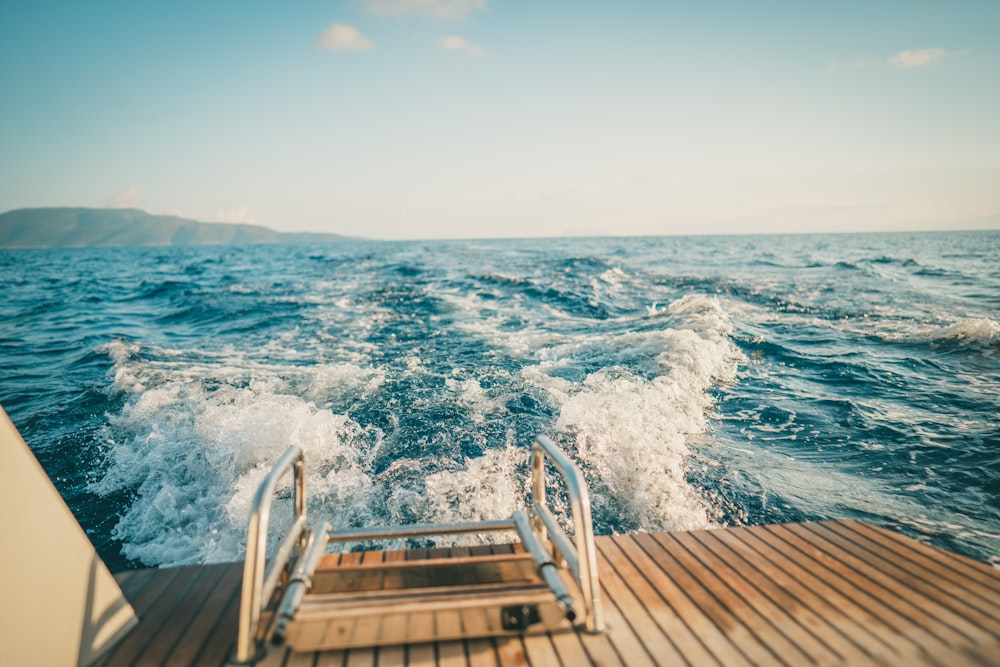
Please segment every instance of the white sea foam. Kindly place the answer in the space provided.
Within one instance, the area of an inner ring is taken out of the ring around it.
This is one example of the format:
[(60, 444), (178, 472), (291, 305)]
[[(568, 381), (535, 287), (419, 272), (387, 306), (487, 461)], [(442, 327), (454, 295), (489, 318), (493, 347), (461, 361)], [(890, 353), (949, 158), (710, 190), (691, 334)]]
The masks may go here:
[[(545, 361), (524, 371), (524, 378), (546, 389), (561, 408), (555, 428), (575, 438), (578, 454), (586, 465), (596, 493), (608, 493), (607, 502), (640, 527), (648, 529), (690, 529), (711, 526), (709, 509), (700, 493), (686, 481), (687, 437), (704, 431), (712, 400), (708, 392), (717, 382), (733, 380), (741, 355), (729, 338), (732, 326), (716, 299), (691, 295), (671, 304), (667, 310), (675, 327), (641, 333), (629, 333), (598, 343), (587, 338), (538, 352)], [(653, 377), (643, 376), (602, 359), (602, 369), (588, 375), (582, 383), (574, 383), (552, 373), (561, 368), (591, 358), (598, 348), (606, 350), (605, 354), (645, 358)]]
[(973, 347), (995, 347), (1000, 345), (1000, 325), (995, 321), (985, 318), (977, 318), (963, 320), (949, 326), (937, 328), (922, 335), (931, 345), (940, 346)]
[(471, 378), (460, 381), (454, 378), (448, 378), (445, 383), (447, 388), (456, 394), (459, 403), (465, 406), (472, 415), (473, 421), (483, 421), (486, 415), (502, 412), (506, 407), (509, 396), (505, 394), (498, 396), (490, 396), (477, 379)]
[[(423, 521), (446, 523), (503, 519), (510, 517), (521, 504), (526, 492), (524, 473), (517, 470), (526, 463), (524, 450), (513, 445), (512, 434), (508, 434), (508, 441), (505, 447), (488, 450), (480, 457), (467, 458), (462, 469), (436, 472), (426, 477), (423, 492), (419, 498), (406, 498), (409, 507), (417, 512)], [(449, 543), (465, 545), (505, 539), (502, 535), (457, 536)], [(394, 501), (399, 503), (402, 498), (395, 494)]]
[[(169, 350), (116, 341), (105, 348), (113, 361), (113, 389), (126, 398), (121, 413), (110, 418), (105, 476), (92, 486), (100, 494), (129, 489), (133, 495), (115, 530), (127, 556), (151, 565), (230, 560), (241, 556), (251, 499), (260, 481), (290, 443), (305, 449), (310, 512), (342, 526), (487, 519), (508, 516), (525, 497), (526, 454), (509, 431), (504, 448), (476, 440), (486, 451), (461, 463), (433, 457), (397, 460), (380, 473), (372, 467), (387, 439), (379, 428), (364, 426), (336, 409), (356, 397), (372, 397), (384, 390), (387, 370), (353, 362), (308, 364), (280, 346), (295, 347), (302, 342), (295, 332), (277, 339), (265, 356), (228, 347), (214, 352)], [(687, 438), (705, 430), (713, 385), (733, 379), (740, 355), (730, 340), (731, 324), (717, 299), (690, 295), (635, 321), (621, 320), (625, 333), (609, 334), (581, 328), (562, 334), (529, 329), (518, 344), (524, 356), (536, 362), (524, 368), (519, 379), (546, 390), (559, 410), (553, 429), (571, 438), (593, 484), (597, 502), (627, 522), (648, 529), (705, 527), (711, 524), (708, 503), (686, 480)], [(447, 395), (440, 398), (464, 406), (475, 425), (505, 411), (512, 390), (505, 382), (485, 389), (476, 376), (460, 373), (444, 379)], [(431, 373), (416, 352), (405, 358), (401, 378)], [(479, 333), (493, 340), (503, 340), (502, 315)], [(275, 515), (275, 526), (286, 525), (290, 514), (287, 499)], [(573, 372), (578, 366), (596, 370)]]
[[(533, 351), (563, 337), (544, 328), (544, 323), (553, 319), (563, 319), (564, 315), (547, 306), (542, 306), (540, 310), (531, 310), (518, 294), (506, 296), (501, 300), (485, 299), (481, 295), (436, 288), (430, 285), (428, 294), (449, 305), (453, 310), (450, 326), (486, 341), (492, 346), (518, 358), (530, 357)], [(509, 326), (511, 322), (518, 322), (518, 327)]]
[(590, 305), (599, 306), (601, 299), (612, 299), (621, 294), (626, 286), (631, 282), (627, 273), (618, 267), (614, 267), (605, 271), (596, 277), (591, 278), (590, 285), (592, 296), (589, 300)]
[[(379, 381), (375, 374), (352, 373), (345, 367), (323, 366), (310, 376), (289, 380), (285, 368), (270, 369), (260, 366), (169, 364), (142, 359), (139, 346), (114, 343), (107, 348), (114, 361), (114, 387), (127, 395), (122, 412), (110, 419), (105, 476), (93, 484), (93, 491), (105, 494), (129, 488), (134, 496), (114, 530), (126, 556), (150, 564), (173, 564), (234, 559), (241, 554), (252, 496), (263, 477), (290, 444), (296, 444), (305, 450), (310, 501), (340, 526), (372, 523), (370, 462), (381, 441), (381, 431), (362, 427), (349, 417), (316, 407), (311, 400), (283, 392), (289, 383), (301, 383), (308, 393), (327, 395), (330, 387), (346, 383), (362, 391)], [(278, 509), (276, 531), (290, 512)]]
[[(561, 411), (553, 428), (574, 436), (579, 456), (586, 466), (596, 493), (606, 493), (608, 502), (629, 521), (648, 529), (708, 527), (710, 511), (699, 491), (686, 482), (687, 438), (705, 430), (712, 401), (708, 391), (719, 382), (732, 381), (742, 356), (731, 340), (732, 324), (717, 298), (691, 294), (664, 307), (648, 310), (646, 317), (661, 320), (664, 328), (652, 331), (631, 331), (613, 336), (596, 332), (558, 333), (526, 326), (515, 334), (502, 330), (504, 316), (489, 310), (495, 306), (467, 296), (460, 299), (462, 309), (484, 309), (488, 315), (468, 319), (463, 328), (514, 354), (539, 361), (522, 369), (522, 379), (547, 391)], [(452, 382), (449, 387), (478, 414), (488, 414), (499, 407), (499, 402), (486, 396), (477, 381)], [(613, 289), (628, 278), (624, 271), (610, 269), (598, 280)], [(567, 372), (580, 365), (597, 365), (602, 369), (586, 375), (582, 381), (566, 379)], [(536, 319), (540, 313), (519, 313), (526, 319)]]
[[(154, 566), (239, 559), (245, 547), (245, 532), (253, 495), (270, 468), (291, 443), (300, 446), (306, 455), (309, 514), (323, 517), (337, 526), (377, 525), (403, 521), (432, 522), (508, 517), (523, 496), (516, 467), (526, 463), (510, 432), (505, 448), (487, 450), (483, 456), (468, 458), (461, 467), (435, 459), (406, 459), (377, 475), (372, 466), (385, 438), (382, 432), (317, 404), (334, 403), (347, 392), (360, 396), (380, 390), (384, 379), (382, 372), (340, 363), (308, 367), (255, 364), (234, 354), (204, 355), (197, 362), (188, 356), (169, 361), (173, 351), (116, 342), (105, 347), (113, 362), (114, 389), (127, 399), (120, 413), (109, 420), (104, 476), (90, 487), (101, 495), (129, 489), (131, 497), (114, 530), (126, 557)], [(472, 413), (502, 409), (501, 399), (490, 399), (476, 380), (451, 381), (449, 386)], [(280, 529), (290, 523), (290, 475), (285, 476), (274, 513), (271, 546), (276, 545)], [(419, 372), (419, 364), (405, 372)]]

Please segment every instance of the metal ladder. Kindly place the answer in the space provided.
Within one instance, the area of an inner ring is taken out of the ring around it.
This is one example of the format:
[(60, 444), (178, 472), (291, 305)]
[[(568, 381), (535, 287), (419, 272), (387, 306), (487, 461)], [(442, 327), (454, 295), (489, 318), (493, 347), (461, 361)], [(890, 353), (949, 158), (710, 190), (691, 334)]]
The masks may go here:
[[(241, 664), (254, 663), (264, 655), (267, 643), (287, 644), (296, 650), (314, 650), (551, 631), (579, 625), (591, 633), (603, 631), (589, 493), (580, 469), (546, 436), (535, 437), (531, 453), (532, 494), (528, 508), (500, 521), (426, 524), (336, 530), (324, 521), (312, 528), (307, 525), (304, 454), (298, 447), (290, 446), (258, 488), (250, 516), (240, 604), (237, 644), (230, 661)], [(516, 532), (521, 550), (513, 553), (398, 561), (345, 568), (326, 564), (336, 557), (325, 555), (328, 543), (499, 532)], [(270, 513), (278, 482), (290, 470), (294, 477), (294, 522), (268, 564), (266, 556)], [(545, 479), (546, 460), (560, 473), (567, 491), (574, 528), (573, 540), (564, 532), (546, 500)]]

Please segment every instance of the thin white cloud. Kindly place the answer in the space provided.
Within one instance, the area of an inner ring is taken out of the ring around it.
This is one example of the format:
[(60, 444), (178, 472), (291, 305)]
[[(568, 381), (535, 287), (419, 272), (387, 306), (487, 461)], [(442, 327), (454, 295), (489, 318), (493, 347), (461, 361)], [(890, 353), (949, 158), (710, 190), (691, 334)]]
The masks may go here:
[(366, 38), (354, 27), (342, 24), (334, 23), (320, 34), (316, 40), (316, 45), (324, 50), (345, 51), (368, 50), (375, 48), (375, 44)]
[(360, 0), (360, 4), (369, 12), (380, 15), (409, 15), (413, 14), (429, 16), (441, 19), (458, 19), (463, 18), (474, 10), (486, 10), (486, 0)]
[(110, 198), (107, 203), (110, 208), (141, 208), (143, 203), (143, 198), (134, 184), (130, 184)]
[(829, 64), (826, 69), (828, 73), (834, 74), (843, 70), (874, 70), (897, 69), (914, 69), (928, 66), (945, 58), (968, 53), (968, 50), (950, 51), (939, 48), (924, 48), (926, 49), (903, 50), (885, 60), (877, 60), (866, 57), (860, 56), (853, 61), (836, 61)]
[(939, 48), (925, 48), (927, 49), (905, 50), (901, 51), (890, 58), (888, 62), (892, 67), (910, 68), (923, 67), (929, 65), (946, 57), (949, 53), (943, 49)]
[(440, 43), (442, 49), (448, 51), (459, 52), (470, 56), (481, 57), (485, 55), (485, 51), (478, 46), (456, 35), (443, 38)]
[(250, 214), (248, 206), (235, 206), (225, 209), (219, 209), (211, 219), (216, 222), (255, 224), (255, 220)]

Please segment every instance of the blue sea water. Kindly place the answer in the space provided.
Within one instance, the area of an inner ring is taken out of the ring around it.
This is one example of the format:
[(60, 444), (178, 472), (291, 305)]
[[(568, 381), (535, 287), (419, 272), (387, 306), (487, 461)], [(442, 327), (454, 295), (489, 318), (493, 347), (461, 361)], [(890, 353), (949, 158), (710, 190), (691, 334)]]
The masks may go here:
[(341, 526), (502, 517), (525, 501), (528, 447), (533, 433), (550, 433), (582, 465), (593, 491), (597, 532), (696, 528), (832, 518), (861, 518), (989, 562), (1000, 562), (1000, 232), (353, 243), (339, 245), (0, 250), (0, 400), (112, 569), (241, 558), (249, 501), (261, 477), (291, 442), (306, 449), (310, 510)]

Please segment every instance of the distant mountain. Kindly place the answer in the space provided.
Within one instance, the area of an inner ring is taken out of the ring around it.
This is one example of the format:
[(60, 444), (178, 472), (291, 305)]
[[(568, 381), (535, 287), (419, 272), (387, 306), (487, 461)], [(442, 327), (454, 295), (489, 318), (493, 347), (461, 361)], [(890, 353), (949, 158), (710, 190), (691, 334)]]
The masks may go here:
[(327, 243), (357, 240), (350, 237), (333, 234), (311, 233), (280, 233), (264, 227), (249, 224), (205, 223), (173, 216), (155, 215), (136, 209), (40, 208), (11, 210), (0, 215), (0, 248), (148, 246), (180, 246), (234, 244)]

